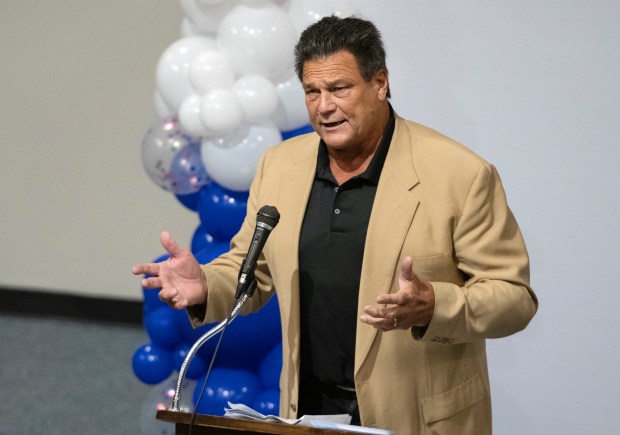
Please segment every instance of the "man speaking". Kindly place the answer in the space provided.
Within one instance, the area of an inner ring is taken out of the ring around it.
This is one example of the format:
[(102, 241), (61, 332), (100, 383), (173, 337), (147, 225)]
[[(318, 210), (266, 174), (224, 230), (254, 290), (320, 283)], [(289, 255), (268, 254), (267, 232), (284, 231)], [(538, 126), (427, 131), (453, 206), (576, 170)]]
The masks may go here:
[(188, 249), (181, 249), (166, 231), (161, 235), (161, 243), (171, 256), (166, 262), (133, 266), (133, 274), (154, 274), (141, 282), (145, 288), (162, 288), (158, 296), (173, 308), (187, 309), (194, 325), (225, 319), (234, 303), (240, 268), (251, 244), (258, 209), (267, 204), (277, 207), (282, 218), (263, 248), (254, 272), (258, 289), (246, 308), (256, 312), (276, 291), (281, 313), (283, 348), (280, 415), (289, 418), (309, 414), (352, 414), (354, 424), (390, 429), (400, 434), (491, 434), (491, 401), (484, 339), (507, 336), (525, 328), (537, 310), (537, 299), (529, 284), (529, 259), (518, 225), (507, 204), (499, 176), (494, 167), (463, 146), (433, 130), (399, 117), (389, 103), (390, 89), (381, 35), (373, 24), (362, 19), (329, 17), (322, 19), (305, 30), (295, 48), (296, 70), (303, 85), (309, 119), (316, 133), (294, 137), (264, 153), (249, 193), (247, 216), (238, 234), (232, 239), (230, 251), (206, 265), (199, 265)]

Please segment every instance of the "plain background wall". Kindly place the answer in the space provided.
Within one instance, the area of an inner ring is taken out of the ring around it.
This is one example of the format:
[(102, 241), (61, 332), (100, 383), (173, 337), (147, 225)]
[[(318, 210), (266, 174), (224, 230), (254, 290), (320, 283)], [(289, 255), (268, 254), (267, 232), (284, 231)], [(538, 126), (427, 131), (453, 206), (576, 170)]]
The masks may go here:
[[(372, 19), (383, 32), (388, 54), (394, 108), (401, 115), (428, 125), (469, 146), (498, 167), (511, 205), (526, 238), (532, 261), (532, 283), (540, 299), (540, 311), (527, 330), (512, 337), (488, 342), (496, 434), (620, 433), (619, 321), (620, 289), (617, 280), (620, 208), (618, 204), (620, 125), (620, 33), (617, 1), (513, 0), (436, 1), (402, 0), (380, 2), (357, 2), (360, 15)], [(165, 48), (179, 37), (180, 7), (173, 1), (61, 1), (3, 0), (0, 4), (0, 139), (2, 146), (0, 178), (0, 248), (0, 286), (39, 289), (132, 299), (142, 298), (138, 280), (128, 273), (132, 264), (160, 256), (159, 231), (170, 229), (180, 242), (188, 244), (198, 223), (197, 216), (149, 181), (140, 163), (140, 141), (153, 119), (152, 97), (156, 62)]]
[(163, 252), (157, 236), (161, 230), (168, 229), (188, 243), (198, 216), (184, 208), (175, 198), (152, 183), (143, 169), (140, 156), (142, 137), (155, 119), (153, 101), (155, 66), (164, 49), (179, 37), (181, 14), (177, 1), (68, 1), (0, 0), (0, 61), (2, 65), (0, 85), (0, 138), (2, 145), (0, 181), (0, 245), (3, 251), (0, 267), (0, 285), (90, 294), (120, 298), (137, 299), (142, 297), (139, 282), (130, 272), (131, 265), (139, 261), (153, 260)]

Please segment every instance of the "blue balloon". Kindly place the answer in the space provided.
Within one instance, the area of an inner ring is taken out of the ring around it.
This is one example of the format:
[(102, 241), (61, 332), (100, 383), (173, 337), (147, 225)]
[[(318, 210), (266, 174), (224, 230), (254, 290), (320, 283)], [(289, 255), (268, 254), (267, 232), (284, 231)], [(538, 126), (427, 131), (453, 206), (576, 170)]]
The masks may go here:
[(281, 341), (269, 351), (261, 363), (258, 369), (258, 373), (261, 384), (264, 389), (279, 389), (279, 381), (282, 368), (282, 343)]
[(254, 402), (250, 407), (255, 410), (265, 415), (279, 415), (279, 407), (280, 393), (279, 389), (274, 389), (272, 390), (267, 390), (260, 393), (257, 397)]
[(260, 311), (237, 317), (227, 328), (219, 350), (217, 365), (224, 365), (232, 367), (256, 369), (266, 354), (273, 348), (276, 343), (281, 342), (281, 330), (279, 309), (275, 294)]
[(284, 131), (281, 132), (282, 138), (282, 140), (286, 140), (293, 137), (304, 134), (309, 133), (314, 131), (313, 127), (309, 124), (300, 127), (292, 130)]
[[(144, 314), (147, 315), (150, 311), (158, 309), (163, 307), (167, 307), (167, 305), (159, 299), (158, 292), (159, 294), (160, 289), (147, 289), (143, 287), (143, 297), (144, 301), (143, 308)], [(152, 261), (155, 263), (159, 263), (167, 260), (171, 256), (166, 253)], [(144, 278), (153, 277), (147, 274)]]
[[(205, 228), (201, 223), (196, 229), (193, 235), (191, 243), (191, 251), (195, 254), (203, 250), (208, 247), (212, 247), (220, 253), (227, 252), (230, 246), (230, 242), (217, 240), (214, 237), (207, 233)], [(205, 263), (211, 260), (211, 259), (205, 262)]]
[(226, 189), (214, 182), (212, 182), (200, 189), (200, 194), (197, 209), (204, 230), (214, 238), (219, 241), (228, 241), (237, 233), (240, 228), (246, 213), (247, 206), (248, 192), (237, 192)]
[(179, 328), (177, 319), (179, 311), (174, 310), (167, 306), (149, 312), (145, 317), (145, 328), (153, 344), (169, 350), (176, 349), (183, 340), (183, 334), (181, 329)]
[(184, 315), (177, 317), (178, 326), (182, 333), (184, 337), (184, 341), (192, 343), (196, 341), (202, 334), (208, 330), (206, 325), (194, 329), (185, 310), (179, 311)]
[(193, 234), (190, 246), (191, 252), (195, 253), (216, 242), (214, 238), (209, 234), (206, 231), (203, 225), (201, 223), (195, 230)]
[[(195, 380), (206, 374), (208, 366), (198, 353), (191, 360), (187, 369), (186, 378)], [(182, 365), (186, 358), (192, 345), (183, 342), (172, 354), (174, 369), (180, 372)]]
[(214, 242), (206, 246), (202, 249), (194, 253), (195, 258), (197, 259), (200, 264), (205, 264), (210, 262), (217, 257), (224, 253), (229, 251), (229, 243), (225, 242)]
[(200, 194), (199, 191), (193, 193), (181, 195), (175, 195), (178, 201), (184, 206), (190, 210), (195, 212), (197, 209), (198, 202)]
[(252, 405), (260, 392), (258, 377), (253, 373), (248, 371), (224, 368), (214, 368), (211, 372), (204, 394), (199, 403), (197, 402), (204, 384), (204, 376), (198, 380), (193, 396), (194, 404), (198, 413), (213, 415), (224, 415), (224, 409), (229, 401), (233, 403), (242, 403), (248, 406)]
[(160, 347), (150, 344), (145, 344), (137, 349), (134, 353), (132, 360), (132, 366), (134, 373), (138, 379), (144, 383), (151, 385), (158, 384), (167, 379), (171, 374), (173, 370), (172, 359), (168, 351)]

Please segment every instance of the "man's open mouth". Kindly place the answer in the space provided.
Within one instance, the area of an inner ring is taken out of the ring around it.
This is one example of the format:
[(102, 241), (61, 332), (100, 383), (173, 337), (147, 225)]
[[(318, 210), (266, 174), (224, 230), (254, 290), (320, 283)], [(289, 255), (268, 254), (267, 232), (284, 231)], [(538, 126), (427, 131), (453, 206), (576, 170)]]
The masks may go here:
[(323, 126), (329, 128), (338, 126), (345, 122), (344, 120), (335, 122), (327, 123), (322, 123)]

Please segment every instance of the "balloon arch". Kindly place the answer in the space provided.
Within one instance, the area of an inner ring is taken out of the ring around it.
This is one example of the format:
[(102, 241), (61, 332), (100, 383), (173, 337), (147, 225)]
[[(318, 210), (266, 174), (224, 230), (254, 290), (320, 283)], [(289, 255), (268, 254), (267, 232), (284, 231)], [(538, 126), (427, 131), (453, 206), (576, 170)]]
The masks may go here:
[[(350, 0), (179, 0), (182, 12), (181, 37), (164, 50), (157, 64), (154, 104), (158, 119), (146, 133), (142, 142), (142, 163), (153, 183), (172, 194), (185, 207), (197, 213), (199, 222), (191, 241), (191, 251), (201, 263), (206, 263), (228, 250), (230, 240), (240, 227), (245, 215), (249, 188), (261, 154), (268, 148), (287, 138), (312, 131), (307, 118), (302, 87), (293, 70), (293, 49), (300, 32), (308, 25), (327, 15), (349, 16), (356, 11)], [(282, 349), (279, 310), (275, 296), (259, 313), (239, 317), (228, 328), (221, 345), (203, 397), (196, 410), (201, 413), (222, 416), (227, 401), (246, 404), (265, 414), (277, 414), (279, 407), (279, 379), (282, 363)], [(192, 330), (186, 312), (173, 310), (159, 300), (156, 290), (144, 290), (144, 325), (150, 341), (136, 349), (132, 361), (133, 372), (141, 382), (153, 386), (143, 403), (140, 424), (143, 433), (170, 433), (167, 424), (154, 420), (155, 409), (169, 408), (174, 392), (177, 373), (189, 349), (196, 340), (214, 324)], [(183, 392), (181, 408), (193, 412), (216, 343), (209, 342), (201, 348), (189, 367)], [(166, 254), (154, 261), (166, 261)]]

